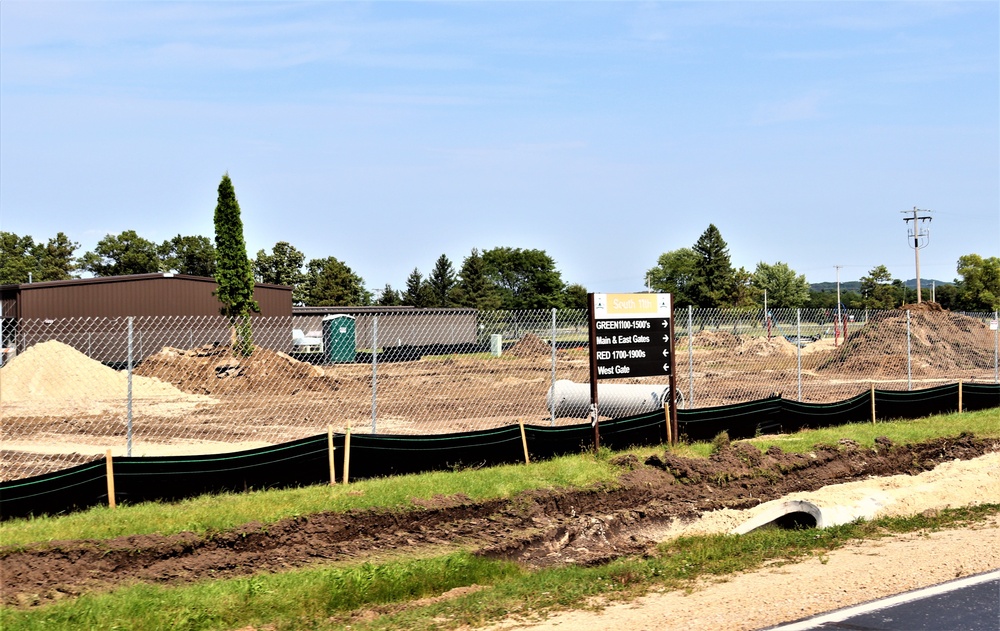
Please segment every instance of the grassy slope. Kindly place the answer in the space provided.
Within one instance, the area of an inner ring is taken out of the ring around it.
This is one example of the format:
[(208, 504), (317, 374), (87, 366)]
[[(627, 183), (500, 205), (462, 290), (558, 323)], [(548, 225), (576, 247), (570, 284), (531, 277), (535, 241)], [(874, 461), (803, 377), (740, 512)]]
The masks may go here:
[[(27, 610), (0, 608), (0, 627), (6, 630), (47, 628), (228, 629), (269, 625), (273, 628), (429, 629), (479, 625), (514, 612), (529, 614), (584, 605), (594, 597), (629, 598), (655, 587), (677, 588), (700, 576), (751, 569), (769, 561), (825, 553), (853, 539), (878, 537), (897, 532), (962, 526), (1000, 513), (1000, 505), (994, 504), (924, 516), (878, 520), (819, 531), (767, 531), (748, 535), (685, 538), (660, 546), (659, 554), (647, 559), (622, 559), (597, 568), (562, 568), (533, 572), (509, 563), (478, 558), (460, 550), (426, 558), (399, 558), (383, 562), (333, 566), (178, 586), (138, 585)], [(61, 517), (7, 522), (0, 527), (0, 540), (5, 545), (84, 537), (102, 538), (142, 531), (218, 530), (255, 520), (265, 522), (296, 514), (377, 506), (408, 507), (412, 497), (429, 498), (436, 494), (464, 493), (474, 499), (509, 497), (524, 489), (614, 483), (617, 472), (604, 455), (564, 458), (544, 463), (363, 482), (344, 487), (321, 487), (196, 499), (172, 505), (141, 505)], [(774, 443), (789, 451), (807, 451), (815, 445), (848, 436), (865, 446), (884, 435), (901, 444), (967, 432), (1000, 438), (1000, 410), (895, 423), (850, 426), (801, 433), (788, 437), (763, 437), (752, 441), (763, 449)], [(707, 455), (708, 444), (678, 447), (682, 455)], [(470, 592), (447, 598), (436, 598), (456, 588)], [(634, 450), (640, 457), (662, 447)]]
[[(124, 535), (157, 533), (168, 535), (186, 531), (202, 534), (230, 529), (247, 523), (258, 522), (265, 525), (286, 518), (321, 512), (373, 508), (403, 509), (413, 507), (413, 499), (429, 499), (437, 495), (463, 494), (474, 500), (507, 499), (525, 490), (595, 486), (601, 484), (614, 484), (620, 472), (608, 462), (606, 451), (596, 457), (592, 454), (564, 457), (528, 465), (508, 465), (483, 469), (431, 473), (361, 481), (348, 485), (322, 486), (199, 497), (171, 504), (148, 503), (111, 509), (100, 507), (64, 516), (12, 520), (0, 523), (0, 546), (5, 547), (67, 539), (107, 539)], [(806, 452), (818, 444), (835, 444), (839, 438), (849, 437), (864, 446), (873, 446), (876, 436), (887, 436), (895, 442), (907, 444), (944, 436), (956, 436), (963, 432), (1000, 438), (1000, 412), (1000, 408), (981, 412), (945, 415), (916, 420), (848, 425), (781, 436), (765, 436), (752, 440), (762, 451), (775, 444), (787, 452)], [(707, 457), (711, 447), (708, 442), (671, 448), (679, 455), (687, 457)], [(633, 449), (640, 456), (663, 451), (663, 446)]]

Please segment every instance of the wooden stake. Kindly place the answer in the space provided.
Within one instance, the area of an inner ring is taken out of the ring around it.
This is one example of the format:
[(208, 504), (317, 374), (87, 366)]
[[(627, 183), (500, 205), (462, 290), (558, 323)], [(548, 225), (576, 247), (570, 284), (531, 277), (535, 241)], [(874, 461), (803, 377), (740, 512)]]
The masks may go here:
[(336, 484), (335, 475), (334, 452), (333, 437), (332, 425), (328, 425), (328, 433), (327, 437), (330, 480), (330, 485), (333, 486)]
[(523, 419), (519, 419), (520, 431), (521, 435), (524, 454), (525, 463), (530, 464), (527, 441), (526, 440), (526, 435), (524, 426)]
[(110, 509), (115, 509), (116, 507), (113, 467), (112, 452), (109, 448), (106, 452), (106, 474), (108, 494), (108, 501)]
[(875, 389), (874, 384), (871, 384), (871, 393), (870, 397), (871, 403), (871, 417), (873, 425), (876, 424), (875, 398)]
[(350, 448), (351, 429), (349, 425), (346, 430), (345, 439), (345, 450), (343, 472), (343, 483), (348, 485), (349, 477)]
[(666, 422), (666, 429), (667, 445), (673, 445), (672, 434), (672, 422), (670, 411), (669, 402), (664, 406), (664, 410)]
[(958, 385), (958, 411), (960, 414), (963, 410), (963, 384), (961, 380), (959, 380)]

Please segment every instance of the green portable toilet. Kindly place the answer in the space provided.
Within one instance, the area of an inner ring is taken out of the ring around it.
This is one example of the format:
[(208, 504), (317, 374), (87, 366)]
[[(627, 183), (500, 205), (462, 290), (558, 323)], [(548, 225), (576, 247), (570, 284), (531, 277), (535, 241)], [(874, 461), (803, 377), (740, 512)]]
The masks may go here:
[(325, 315), (322, 320), (322, 328), (325, 356), (329, 363), (354, 363), (356, 354), (356, 334), (355, 319), (352, 315)]

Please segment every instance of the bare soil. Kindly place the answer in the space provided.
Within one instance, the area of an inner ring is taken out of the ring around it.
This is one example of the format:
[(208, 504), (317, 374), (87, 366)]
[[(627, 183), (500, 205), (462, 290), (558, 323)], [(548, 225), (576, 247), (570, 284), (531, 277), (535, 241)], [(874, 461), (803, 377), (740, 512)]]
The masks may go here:
[[(299, 439), (327, 431), (372, 431), (372, 405), (377, 398), (377, 432), (396, 434), (452, 433), (513, 425), (552, 423), (545, 399), (553, 377), (552, 348), (533, 334), (526, 334), (499, 359), (460, 355), (379, 364), (375, 382), (370, 364), (314, 365), (262, 348), (249, 357), (236, 357), (226, 345), (181, 349), (168, 347), (144, 360), (134, 372), (132, 408), (126, 409), (126, 376), (59, 342), (45, 342), (29, 348), (0, 369), (0, 480), (11, 480), (54, 471), (99, 457), (110, 448), (115, 456), (125, 455), (127, 414), (133, 415), (133, 456), (226, 452)], [(910, 311), (913, 355), (912, 375), (909, 379), (905, 352), (907, 317), (899, 312), (875, 315), (880, 321), (848, 326), (848, 340), (823, 339), (798, 349), (781, 335), (740, 337), (723, 329), (696, 332), (691, 349), (679, 349), (676, 388), (693, 408), (741, 403), (774, 395), (811, 402), (840, 401), (871, 389), (922, 388), (959, 381), (993, 382), (993, 332), (980, 320), (926, 306)], [(559, 349), (556, 354), (556, 377), (581, 383), (589, 381), (587, 349)], [(586, 422), (579, 418), (555, 418), (556, 426)], [(657, 382), (651, 378), (627, 378), (622, 383)]]
[[(966, 435), (914, 445), (893, 445), (886, 439), (879, 440), (874, 449), (864, 449), (849, 441), (820, 448), (809, 454), (790, 454), (773, 447), (764, 455), (750, 445), (738, 443), (721, 448), (708, 460), (680, 458), (665, 452), (641, 462), (633, 456), (619, 456), (617, 463), (629, 469), (620, 485), (606, 489), (533, 491), (508, 500), (476, 502), (460, 495), (414, 501), (411, 511), (370, 510), (310, 515), (266, 525), (248, 524), (234, 530), (203, 536), (193, 534), (129, 536), (107, 541), (57, 541), (15, 549), (0, 548), (2, 600), (8, 606), (29, 607), (130, 583), (180, 584), (207, 578), (237, 577), (259, 572), (274, 572), (333, 561), (373, 559), (395, 551), (410, 553), (459, 546), (489, 557), (509, 559), (534, 567), (568, 564), (598, 564), (623, 555), (646, 553), (666, 531), (716, 511), (751, 508), (794, 492), (809, 492), (834, 484), (899, 474), (916, 475), (955, 460), (968, 460), (1000, 451), (1000, 442)], [(997, 501), (997, 494), (987, 493), (976, 501)]]

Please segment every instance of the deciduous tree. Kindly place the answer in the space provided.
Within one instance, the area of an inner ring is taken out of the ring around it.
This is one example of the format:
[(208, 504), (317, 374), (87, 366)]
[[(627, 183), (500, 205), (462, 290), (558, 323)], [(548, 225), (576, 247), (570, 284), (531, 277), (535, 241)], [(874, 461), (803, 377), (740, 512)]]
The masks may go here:
[(804, 275), (797, 275), (786, 263), (780, 262), (770, 264), (760, 261), (757, 266), (752, 276), (751, 283), (759, 302), (763, 303), (764, 291), (766, 294), (768, 307), (779, 308), (798, 308), (803, 306), (809, 301), (809, 286)]
[(273, 246), (271, 254), (267, 254), (265, 250), (259, 250), (253, 262), (254, 275), (258, 282), (290, 286), (293, 288), (293, 302), (306, 302), (307, 298), (305, 285), (307, 276), (303, 269), (307, 257), (288, 242), (280, 241)]
[(891, 275), (886, 266), (880, 265), (871, 269), (867, 275), (861, 278), (862, 307), (876, 309), (892, 309), (899, 306), (898, 290), (893, 285)]
[(977, 254), (969, 254), (960, 257), (957, 264), (957, 272), (962, 278), (956, 280), (958, 302), (963, 309), (971, 311), (995, 311), (1000, 309), (1000, 258), (996, 257), (984, 258)]
[(675, 308), (694, 304), (691, 296), (692, 286), (697, 272), (698, 256), (692, 248), (682, 248), (661, 254), (656, 265), (647, 271), (648, 284), (652, 291), (672, 294), (673, 304)]
[(512, 310), (559, 308), (562, 306), (563, 292), (563, 284), (560, 273), (556, 268), (554, 260), (542, 250), (499, 247), (482, 253), (486, 276), (499, 290), (502, 308)]
[(158, 249), (158, 253), (161, 259), (161, 266), (163, 270), (181, 274), (208, 277), (214, 276), (216, 267), (216, 255), (215, 246), (209, 238), (202, 236), (183, 236), (179, 234), (171, 239), (163, 242)]
[(371, 295), (365, 288), (363, 279), (344, 263), (334, 257), (330, 256), (322, 259), (313, 259), (308, 262), (307, 282), (307, 299), (306, 304), (317, 306), (365, 306), (371, 304)]
[(109, 234), (99, 241), (94, 251), (89, 251), (82, 255), (79, 262), (79, 268), (100, 277), (161, 272), (161, 262), (156, 244), (139, 236), (134, 230), (127, 230), (117, 235)]

